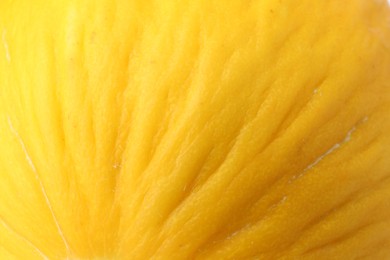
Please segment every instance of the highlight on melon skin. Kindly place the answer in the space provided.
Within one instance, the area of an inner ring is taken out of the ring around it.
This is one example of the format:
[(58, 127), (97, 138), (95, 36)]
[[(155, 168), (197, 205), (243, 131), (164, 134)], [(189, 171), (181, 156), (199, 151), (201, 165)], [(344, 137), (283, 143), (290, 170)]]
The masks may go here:
[(275, 259), (341, 259), (390, 259), (390, 8), (386, 0), (228, 0), (98, 0), (33, 0), (0, 0), (0, 259), (100, 260)]

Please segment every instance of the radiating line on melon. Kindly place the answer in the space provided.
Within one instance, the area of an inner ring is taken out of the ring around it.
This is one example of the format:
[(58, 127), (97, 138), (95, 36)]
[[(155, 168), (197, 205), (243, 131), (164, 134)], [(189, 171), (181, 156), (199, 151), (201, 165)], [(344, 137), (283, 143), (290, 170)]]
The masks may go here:
[(57, 228), (59, 235), (64, 243), (68, 256), (72, 255), (71, 254), (71, 250), (69, 245), (64, 235), (60, 224), (57, 219), (56, 215), (53, 210), (50, 200), (46, 192), (46, 190), (42, 182), (35, 166), (32, 160), (22, 139), (17, 131), (14, 127), (10, 118), (8, 116), (7, 118), (9, 127), (11, 131), (14, 135), (19, 143), (25, 155), (25, 159), (26, 159), (35, 177), (35, 178), (38, 182), (42, 192), (42, 194), (44, 198), (48, 208), (52, 216), (54, 222)]

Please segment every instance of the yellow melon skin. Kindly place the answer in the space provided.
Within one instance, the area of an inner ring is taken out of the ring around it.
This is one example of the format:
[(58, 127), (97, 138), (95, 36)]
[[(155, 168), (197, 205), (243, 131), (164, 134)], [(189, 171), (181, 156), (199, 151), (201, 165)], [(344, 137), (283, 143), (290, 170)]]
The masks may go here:
[(128, 259), (132, 260), (219, 259), (390, 259), (390, 9), (385, 0), (226, 0), (97, 0), (0, 0), (0, 259)]

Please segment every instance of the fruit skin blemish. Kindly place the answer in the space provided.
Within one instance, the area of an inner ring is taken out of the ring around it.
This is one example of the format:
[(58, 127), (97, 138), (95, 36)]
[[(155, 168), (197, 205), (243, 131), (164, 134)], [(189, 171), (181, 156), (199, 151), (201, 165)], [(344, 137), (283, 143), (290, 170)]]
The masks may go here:
[(166, 0), (83, 0), (45, 1), (0, 0), (0, 259), (66, 259), (159, 260), (216, 259), (390, 259), (390, 8), (386, 0), (315, 1), (271, 0), (190, 1)]

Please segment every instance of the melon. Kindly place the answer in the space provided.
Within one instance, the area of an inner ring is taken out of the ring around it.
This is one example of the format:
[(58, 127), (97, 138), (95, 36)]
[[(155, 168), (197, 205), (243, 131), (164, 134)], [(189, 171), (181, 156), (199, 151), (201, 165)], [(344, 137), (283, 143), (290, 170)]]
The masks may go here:
[(128, 259), (132, 260), (247, 259), (390, 259), (390, 8), (385, 0), (300, 0), (201, 0), (195, 1), (163, 0), (33, 0), (0, 0), (0, 259)]

